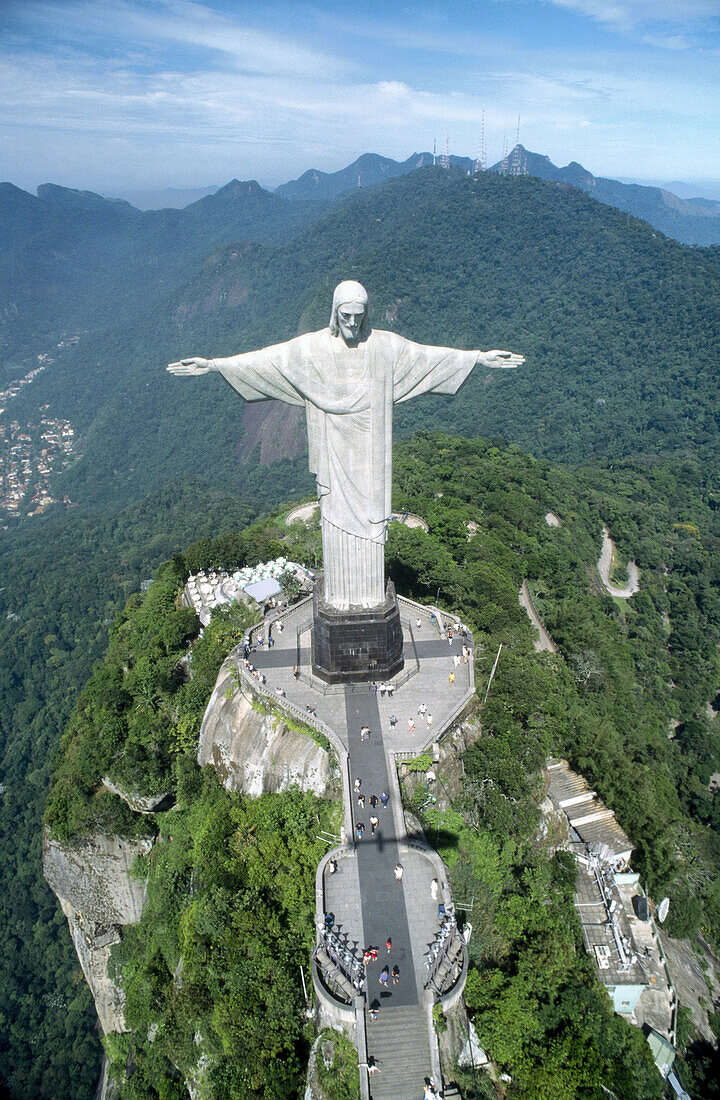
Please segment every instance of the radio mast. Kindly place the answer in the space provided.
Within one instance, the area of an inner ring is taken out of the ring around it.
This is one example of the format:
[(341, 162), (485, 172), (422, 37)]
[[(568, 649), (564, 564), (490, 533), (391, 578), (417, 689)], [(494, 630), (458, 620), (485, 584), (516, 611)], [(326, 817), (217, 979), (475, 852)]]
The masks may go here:
[(478, 151), (478, 156), (474, 165), (474, 172), (477, 173), (486, 171), (487, 165), (486, 140), (485, 137), (485, 113), (483, 109), (482, 115), (481, 128), (481, 134)]

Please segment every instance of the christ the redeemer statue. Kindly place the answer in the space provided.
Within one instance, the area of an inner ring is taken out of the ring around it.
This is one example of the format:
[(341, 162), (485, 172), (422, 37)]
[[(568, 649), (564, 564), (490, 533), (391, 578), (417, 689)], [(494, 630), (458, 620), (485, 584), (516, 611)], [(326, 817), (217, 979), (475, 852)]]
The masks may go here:
[(316, 475), (321, 514), (324, 567), (324, 600), (339, 611), (376, 607), (385, 599), (384, 549), (391, 512), (392, 406), (425, 393), (455, 394), (477, 362), (488, 368), (513, 368), (522, 364), (524, 357), (503, 351), (464, 351), (416, 344), (392, 332), (370, 329), (366, 291), (359, 282), (340, 282), (334, 293), (329, 327), (256, 351), (220, 359), (189, 358), (169, 365), (167, 370), (182, 377), (218, 372), (248, 401), (275, 399), (306, 408), (310, 471)]

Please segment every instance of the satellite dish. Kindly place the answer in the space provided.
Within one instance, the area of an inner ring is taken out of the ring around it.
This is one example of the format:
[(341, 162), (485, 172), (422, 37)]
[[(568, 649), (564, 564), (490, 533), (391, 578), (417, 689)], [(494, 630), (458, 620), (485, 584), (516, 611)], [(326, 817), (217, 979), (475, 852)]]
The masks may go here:
[(668, 897), (665, 897), (657, 908), (657, 919), (661, 924), (666, 919), (669, 909), (670, 902)]

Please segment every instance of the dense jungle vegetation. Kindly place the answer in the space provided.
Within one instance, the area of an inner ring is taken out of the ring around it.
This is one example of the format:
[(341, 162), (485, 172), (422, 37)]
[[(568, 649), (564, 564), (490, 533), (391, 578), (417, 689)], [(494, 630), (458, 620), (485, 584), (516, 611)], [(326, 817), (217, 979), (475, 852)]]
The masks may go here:
[(58, 905), (44, 881), (41, 868), (41, 820), (59, 742), (81, 688), (107, 645), (109, 628), (130, 594), (136, 593), (161, 562), (188, 541), (244, 526), (257, 515), (259, 503), (230, 497), (199, 482), (175, 482), (150, 497), (109, 517), (60, 513), (3, 535), (0, 545), (0, 830), (4, 855), (0, 864), (0, 1093), (4, 1085), (12, 1097), (92, 1097), (99, 1072), (100, 1045), (94, 1033), (95, 1011)]
[[(552, 860), (537, 837), (542, 768), (548, 754), (565, 755), (605, 798), (636, 846), (634, 861), (653, 895), (670, 894), (669, 932), (689, 936), (700, 926), (711, 943), (720, 943), (718, 816), (707, 782), (717, 766), (720, 734), (705, 705), (717, 692), (720, 621), (718, 520), (704, 472), (696, 465), (568, 471), (500, 442), (459, 440), (435, 433), (419, 436), (396, 453), (394, 505), (426, 516), (431, 533), (392, 524), (386, 562), (399, 590), (455, 609), (471, 624), (483, 656), (504, 648), (492, 691), (480, 714), (483, 735), (464, 752), (465, 785), (449, 811), (425, 810), (425, 825), (449, 864), (458, 896), (476, 896), (467, 1001), (483, 1044), (526, 1097), (599, 1098), (607, 1086), (619, 1097), (660, 1097), (663, 1090), (642, 1035), (615, 1016), (584, 952), (572, 905), (573, 865), (561, 855)], [(318, 554), (317, 535), (268, 519), (235, 535), (197, 543), (162, 567), (145, 597), (132, 597), (112, 630), (109, 650), (81, 695), (68, 728), (48, 805), (47, 822), (62, 837), (99, 825), (128, 831), (138, 824), (117, 798), (101, 793), (98, 779), (108, 771), (139, 789), (175, 789), (178, 806), (156, 818), (160, 837), (144, 869), (150, 873), (150, 903), (139, 926), (126, 934), (115, 962), (127, 985), (133, 1036), (110, 1044), (116, 1059), (139, 1067), (122, 1087), (127, 1097), (185, 1096), (182, 1076), (196, 1072), (201, 1051), (212, 1057), (212, 1095), (297, 1096), (309, 1036), (303, 1028), (299, 969), (311, 943), (315, 833), (332, 808), (300, 794), (250, 800), (228, 794), (193, 765), (199, 718), (224, 652), (238, 639), (247, 622), (238, 612), (221, 612), (193, 649), (194, 679), (185, 684), (174, 671), (195, 625), (173, 598), (189, 569), (233, 566), (291, 549), (296, 556)], [(642, 590), (629, 602), (604, 596), (595, 573), (603, 522), (616, 534), (621, 555), (637, 560)], [(516, 596), (525, 578), (560, 651), (558, 657), (534, 653), (531, 626)], [(478, 689), (484, 693), (489, 665), (477, 663)], [(712, 1069), (697, 1069), (699, 1085), (710, 1088)], [(271, 933), (256, 939), (256, 911)], [(548, 509), (560, 517), (560, 528), (546, 524)]]
[[(0, 925), (0, 1087), (16, 1098), (92, 1095), (100, 1056), (91, 1003), (59, 910), (40, 876), (40, 823), (57, 745), (119, 610), (160, 563), (190, 541), (239, 529), (312, 489), (304, 458), (289, 460), (279, 447), (272, 466), (263, 468), (238, 427), (242, 404), (218, 379), (181, 382), (164, 374), (166, 361), (188, 354), (222, 355), (264, 345), (326, 324), (333, 284), (344, 277), (360, 278), (371, 291), (374, 324), (429, 343), (511, 348), (529, 357), (521, 373), (476, 372), (455, 399), (425, 397), (396, 409), (396, 437), (435, 429), (502, 436), (538, 457), (535, 461), (504, 445), (443, 443), (448, 455), (439, 468), (424, 457), (429, 442), (401, 452), (396, 472), (397, 500), (435, 517), (429, 538), (394, 528), (388, 554), (401, 589), (457, 605), (491, 645), (507, 639), (501, 671), (521, 684), (531, 668), (561, 716), (515, 718), (486, 748), (504, 779), (478, 790), (477, 820), (505, 815), (516, 797), (519, 836), (532, 829), (534, 799), (507, 792), (526, 787), (549, 738), (608, 800), (637, 846), (636, 861), (656, 895), (672, 892), (671, 925), (678, 935), (700, 926), (717, 943), (717, 799), (708, 794), (708, 776), (718, 769), (718, 735), (704, 707), (716, 694), (718, 447), (717, 390), (719, 249), (689, 249), (574, 190), (534, 179), (478, 178), (430, 169), (349, 197), (313, 227), (314, 211), (286, 224), (278, 204), (233, 209), (234, 192), (195, 210), (185, 239), (182, 219), (148, 220), (144, 245), (129, 244), (97, 301), (72, 301), (72, 331), (89, 330), (13, 401), (12, 416), (31, 419), (44, 404), (76, 426), (77, 454), (54, 488), (80, 503), (80, 509), (26, 522), (0, 536)], [(72, 251), (76, 226), (102, 214), (79, 208), (68, 221), (57, 195), (55, 210), (38, 228), (57, 233), (46, 295), (27, 300), (55, 340), (78, 283), (62, 257), (72, 254), (93, 284), (112, 255), (112, 226), (84, 259)], [(601, 520), (643, 571), (643, 589), (628, 605), (592, 589)], [(159, 707), (142, 730), (139, 715), (132, 731), (137, 755), (117, 758), (114, 767), (128, 778), (152, 762), (157, 785), (178, 754), (164, 740)], [(525, 576), (563, 658), (551, 674), (531, 652), (529, 629), (512, 588)], [(13, 254), (14, 272), (37, 270), (39, 240)], [(84, 820), (87, 785), (68, 801), (67, 828)], [(39, 351), (46, 331), (30, 318), (16, 339)], [(2, 383), (36, 365), (18, 354), (0, 364)], [(564, 527), (550, 532), (541, 521), (551, 487)], [(482, 534), (466, 545), (461, 518), (477, 512)], [(581, 473), (545, 465), (544, 458), (597, 464)], [(202, 252), (204, 210), (218, 251)], [(505, 738), (530, 746), (522, 768)], [(229, 555), (204, 542), (193, 560)], [(118, 300), (122, 315), (111, 308), (119, 279), (129, 285)], [(142, 754), (154, 736), (161, 750), (157, 759)], [(168, 640), (169, 664), (183, 637)], [(123, 510), (90, 516), (86, 507)], [(284, 535), (270, 524), (262, 539)], [(133, 215), (113, 210), (114, 225)], [(227, 247), (228, 233), (244, 241)]]
[(350, 275), (370, 287), (373, 323), (425, 343), (479, 348), (508, 347), (527, 355), (527, 367), (513, 374), (476, 370), (456, 398), (424, 397), (396, 409), (396, 435), (435, 428), (471, 435), (499, 435), (538, 455), (566, 461), (616, 461), (628, 456), (696, 454), (715, 463), (720, 455), (720, 432), (715, 410), (719, 341), (716, 319), (720, 300), (720, 249), (693, 249), (667, 239), (644, 224), (577, 191), (532, 178), (472, 177), (430, 168), (346, 198), (340, 208), (280, 247), (242, 244), (218, 249), (188, 284), (120, 327), (59, 352), (55, 364), (14, 400), (20, 418), (44, 402), (77, 428), (80, 456), (57, 483), (74, 501), (103, 505), (124, 503), (160, 485), (180, 468), (199, 472), (222, 488), (241, 485), (248, 468), (237, 464), (241, 404), (218, 378), (182, 380), (166, 375), (165, 362), (191, 354), (220, 356), (271, 344), (326, 325), (333, 286)]

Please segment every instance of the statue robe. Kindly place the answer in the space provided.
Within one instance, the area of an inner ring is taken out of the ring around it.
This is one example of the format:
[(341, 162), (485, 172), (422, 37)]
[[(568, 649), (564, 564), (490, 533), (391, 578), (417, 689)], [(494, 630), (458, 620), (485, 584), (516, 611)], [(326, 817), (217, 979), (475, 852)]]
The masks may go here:
[[(219, 372), (247, 401), (275, 399), (306, 408), (310, 471), (316, 476), (322, 523), (326, 602), (340, 609), (377, 606), (384, 600), (384, 548), (391, 511), (392, 439), (392, 405), (427, 392), (454, 394), (477, 362), (478, 352), (419, 345), (391, 332), (374, 330), (354, 349), (343, 350), (342, 366), (335, 358), (336, 340), (326, 328), (261, 350), (212, 361)], [(347, 368), (348, 352), (357, 364)]]

